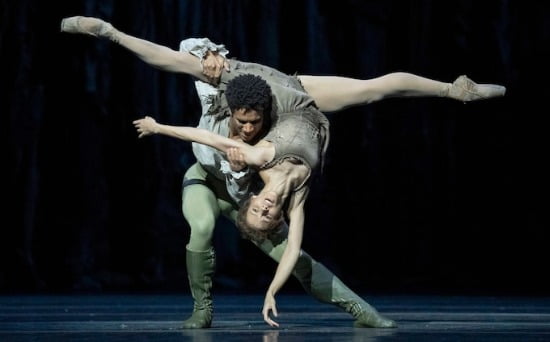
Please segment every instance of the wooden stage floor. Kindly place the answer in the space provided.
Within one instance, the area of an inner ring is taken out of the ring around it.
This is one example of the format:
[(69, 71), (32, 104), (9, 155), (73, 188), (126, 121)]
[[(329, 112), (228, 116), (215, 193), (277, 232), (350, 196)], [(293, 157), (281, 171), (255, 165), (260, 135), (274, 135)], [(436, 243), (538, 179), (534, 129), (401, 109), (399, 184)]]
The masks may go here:
[(260, 314), (263, 297), (258, 295), (214, 295), (215, 315), (212, 329), (182, 330), (178, 327), (181, 320), (187, 317), (192, 304), (191, 296), (179, 295), (147, 295), (26, 295), (0, 296), (0, 342), (39, 341), (100, 341), (104, 342), (125, 341), (207, 341), (385, 341), (550, 341), (550, 298), (530, 297), (466, 297), (444, 296), (371, 296), (365, 298), (382, 313), (398, 322), (397, 329), (353, 329), (351, 316), (333, 306), (319, 303), (306, 295), (278, 295), (279, 322), (282, 326), (278, 329), (271, 328), (264, 323)]

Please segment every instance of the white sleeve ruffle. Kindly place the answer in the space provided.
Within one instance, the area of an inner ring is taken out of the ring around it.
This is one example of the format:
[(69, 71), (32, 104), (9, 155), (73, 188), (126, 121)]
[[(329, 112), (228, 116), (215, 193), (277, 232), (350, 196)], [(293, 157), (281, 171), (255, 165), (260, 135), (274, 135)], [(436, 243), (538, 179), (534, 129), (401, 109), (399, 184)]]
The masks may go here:
[(225, 176), (226, 185), (228, 193), (233, 199), (236, 203), (240, 204), (250, 196), (251, 191), (252, 179), (254, 171), (249, 168), (248, 167), (241, 171), (233, 171), (230, 167), (229, 162), (222, 160), (220, 169)]
[(202, 60), (206, 54), (207, 51), (216, 51), (222, 56), (226, 57), (229, 52), (223, 44), (216, 44), (212, 42), (207, 38), (189, 38), (180, 42), (179, 51), (184, 52), (188, 52), (196, 56)]

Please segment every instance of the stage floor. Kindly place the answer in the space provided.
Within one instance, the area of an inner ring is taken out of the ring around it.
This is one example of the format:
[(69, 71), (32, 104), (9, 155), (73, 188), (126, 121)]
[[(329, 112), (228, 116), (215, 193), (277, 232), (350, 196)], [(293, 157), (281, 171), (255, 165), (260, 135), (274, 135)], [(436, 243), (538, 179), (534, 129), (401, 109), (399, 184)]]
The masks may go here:
[(85, 295), (51, 296), (36, 295), (32, 296), (0, 296), (0, 342), (36, 341), (99, 341), (103, 342), (126, 341), (264, 341), (501, 341), (550, 341), (550, 298), (500, 297), (410, 296), (371, 296), (365, 298), (382, 313), (398, 322), (399, 327), (395, 329), (353, 329), (351, 316), (333, 306), (319, 303), (305, 295), (279, 295), (278, 302), (280, 329), (269, 328), (263, 321), (261, 315), (262, 295), (215, 295), (215, 318), (211, 329), (189, 330), (179, 330), (180, 321), (188, 315), (192, 304), (191, 296), (177, 295)]

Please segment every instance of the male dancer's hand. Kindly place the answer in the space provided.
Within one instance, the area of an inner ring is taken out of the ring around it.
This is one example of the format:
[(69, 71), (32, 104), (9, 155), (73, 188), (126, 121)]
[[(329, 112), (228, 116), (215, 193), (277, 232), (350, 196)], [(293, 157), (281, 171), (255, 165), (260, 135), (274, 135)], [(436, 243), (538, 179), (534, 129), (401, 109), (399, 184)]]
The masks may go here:
[(228, 148), (226, 156), (232, 170), (236, 172), (240, 171), (247, 167), (247, 165), (244, 159), (244, 155), (240, 150), (240, 149), (232, 147), (234, 148)]
[(219, 83), (219, 79), (223, 70), (230, 71), (230, 66), (225, 57), (221, 55), (214, 51), (207, 51), (206, 54), (201, 62), (203, 70), (203, 74), (207, 77), (210, 83), (217, 84)]

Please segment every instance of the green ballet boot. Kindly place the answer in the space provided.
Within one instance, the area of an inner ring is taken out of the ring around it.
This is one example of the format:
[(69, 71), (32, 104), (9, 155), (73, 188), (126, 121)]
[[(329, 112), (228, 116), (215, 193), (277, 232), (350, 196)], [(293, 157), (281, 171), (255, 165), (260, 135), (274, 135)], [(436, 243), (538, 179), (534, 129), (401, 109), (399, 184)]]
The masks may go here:
[[(294, 270), (293, 274), (299, 281), (306, 291), (321, 302), (333, 304), (339, 307), (353, 316), (355, 320), (353, 327), (372, 328), (393, 328), (397, 327), (396, 322), (390, 319), (384, 317), (373, 307), (347, 287), (344, 283), (322, 264), (315, 261), (312, 257), (302, 250)], [(287, 240), (281, 237), (272, 239), (273, 241), (266, 240), (259, 247), (267, 254), (275, 260), (279, 261), (286, 246)]]
[(194, 303), (194, 308), (191, 317), (182, 322), (182, 329), (191, 329), (210, 328), (213, 317), (213, 305), (211, 293), (212, 283), (212, 277), (214, 273), (215, 265), (215, 255), (213, 247), (206, 251), (198, 252), (190, 250), (187, 246), (186, 251), (186, 263), (190, 287)]
[(302, 251), (301, 255), (294, 270), (294, 274), (301, 283), (304, 288), (314, 296), (318, 300), (322, 302), (334, 304), (350, 314), (355, 318), (354, 327), (373, 328), (392, 328), (397, 327), (396, 321), (383, 317), (378, 311), (350, 289), (337, 277), (323, 265), (317, 262), (306, 253)]

